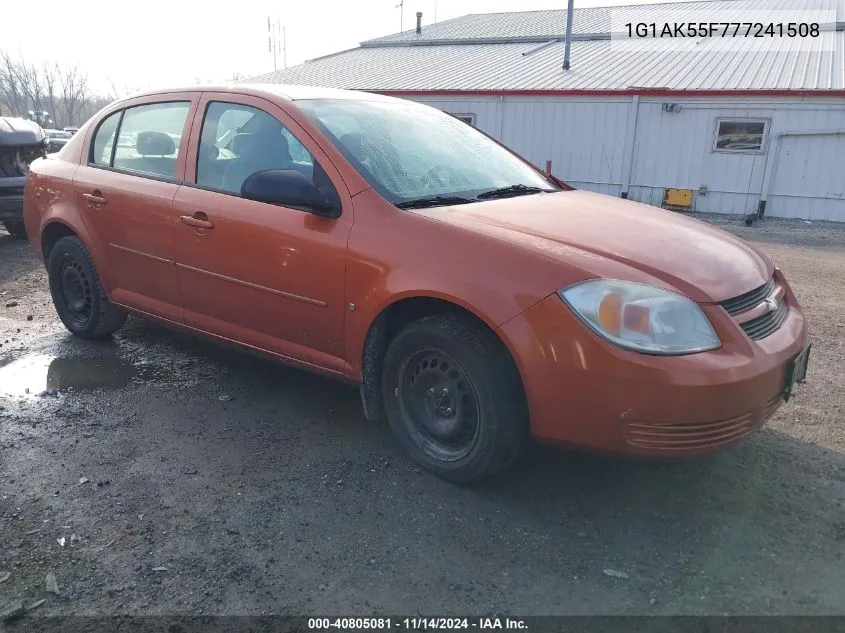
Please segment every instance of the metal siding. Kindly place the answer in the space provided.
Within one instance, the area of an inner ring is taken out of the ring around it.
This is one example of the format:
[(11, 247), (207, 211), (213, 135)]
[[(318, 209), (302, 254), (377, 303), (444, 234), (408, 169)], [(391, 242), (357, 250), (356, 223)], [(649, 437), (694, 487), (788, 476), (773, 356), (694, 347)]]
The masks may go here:
[[(784, 131), (845, 129), (845, 99), (832, 99), (826, 102), (794, 99), (775, 102), (751, 98), (741, 101), (724, 98), (705, 100), (675, 100), (683, 106), (680, 113), (663, 113), (661, 99), (640, 99), (629, 199), (661, 206), (665, 187), (694, 189), (694, 210), (701, 212), (747, 214), (757, 210), (767, 166), (776, 151), (783, 151), (773, 178), (766, 215), (845, 221), (845, 180), (841, 176), (841, 156), (845, 155), (845, 136), (787, 137), (779, 150), (776, 136)], [(554, 173), (578, 188), (616, 196), (622, 193), (625, 136), (631, 99), (622, 97), (524, 97), (431, 98), (417, 97), (417, 101), (454, 113), (467, 112), (476, 114), (477, 127), (499, 139), (541, 168), (551, 159)], [(762, 154), (732, 154), (712, 151), (716, 118), (770, 118), (766, 152)], [(697, 192), (702, 184), (708, 186), (706, 196)]]
[(505, 98), (503, 102), (504, 113), (502, 141), (540, 167), (548, 160), (552, 161), (553, 172), (575, 182), (612, 185), (618, 188), (621, 184), (624, 133), (630, 101), (569, 99), (527, 99)]
[[(769, 108), (734, 109), (727, 103), (722, 107), (703, 106), (695, 103), (682, 103), (681, 113), (666, 113), (662, 111), (662, 103), (641, 102), (632, 174), (632, 185), (652, 187), (674, 187), (698, 190), (703, 184), (708, 190), (707, 196), (696, 196), (695, 209), (702, 211), (720, 211), (715, 205), (727, 205), (734, 213), (739, 200), (731, 194), (740, 194), (743, 202), (749, 192), (760, 192), (765, 171), (766, 154), (734, 154), (712, 151), (716, 118), (772, 118), (775, 111)], [(754, 209), (743, 209), (744, 213)]]
[(498, 135), (499, 104), (496, 100), (487, 98), (472, 100), (448, 99), (413, 99), (415, 101), (429, 105), (452, 114), (475, 114), (475, 126), (489, 134)]
[[(766, 213), (775, 217), (797, 217), (812, 220), (826, 220), (845, 221), (845, 180), (842, 176), (842, 158), (845, 154), (845, 135), (841, 134), (814, 136), (784, 136), (776, 149), (779, 154)], [(835, 129), (836, 125), (824, 112), (817, 112), (817, 119), (827, 119), (827, 129)], [(845, 129), (845, 117), (839, 115), (839, 129)]]

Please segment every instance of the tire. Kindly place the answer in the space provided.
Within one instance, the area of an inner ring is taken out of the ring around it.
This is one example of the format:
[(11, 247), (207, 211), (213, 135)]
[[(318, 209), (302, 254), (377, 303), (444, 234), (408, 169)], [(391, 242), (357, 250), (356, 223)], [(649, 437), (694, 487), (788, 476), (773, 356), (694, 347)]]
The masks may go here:
[(476, 481), (502, 470), (518, 457), (528, 438), (528, 415), (524, 392), (518, 371), (508, 351), (493, 333), (470, 317), (459, 314), (443, 314), (423, 318), (410, 324), (392, 340), (385, 355), (382, 377), (382, 393), (388, 422), (402, 446), (419, 465), (445, 479), (461, 483)]
[(50, 290), (55, 307), (60, 318), (67, 329), (76, 336), (85, 339), (98, 339), (107, 337), (119, 329), (126, 320), (126, 314), (108, 301), (89, 253), (80, 239), (74, 236), (68, 236), (58, 240), (49, 253), (47, 266)]
[(12, 237), (19, 239), (27, 239), (26, 227), (22, 220), (8, 220), (4, 222), (4, 227)]

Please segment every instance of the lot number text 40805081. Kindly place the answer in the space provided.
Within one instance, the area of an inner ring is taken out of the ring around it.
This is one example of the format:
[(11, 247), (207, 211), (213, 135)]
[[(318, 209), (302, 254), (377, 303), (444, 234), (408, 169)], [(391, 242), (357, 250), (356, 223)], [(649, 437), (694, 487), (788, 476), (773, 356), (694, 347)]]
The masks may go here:
[(421, 617), (369, 617), (329, 618), (308, 618), (308, 627), (309, 631), (329, 631), (338, 630), (361, 631), (396, 631), (400, 630), (415, 631), (458, 630), (527, 630), (527, 625), (524, 620), (518, 618), (484, 617)]

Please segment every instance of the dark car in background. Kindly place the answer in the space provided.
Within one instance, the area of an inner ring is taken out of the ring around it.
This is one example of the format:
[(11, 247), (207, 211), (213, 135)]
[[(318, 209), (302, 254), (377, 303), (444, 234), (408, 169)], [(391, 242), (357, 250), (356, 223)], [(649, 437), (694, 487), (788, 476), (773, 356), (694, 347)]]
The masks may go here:
[(36, 159), (45, 156), (47, 149), (47, 139), (41, 127), (35, 122), (20, 118), (0, 117), (0, 219), (8, 232), (14, 236), (24, 238), (26, 233), (22, 217), (24, 186), (30, 163)]
[(68, 141), (72, 137), (72, 133), (68, 131), (52, 129), (47, 129), (45, 132), (48, 142), (48, 153), (54, 153), (59, 151)]

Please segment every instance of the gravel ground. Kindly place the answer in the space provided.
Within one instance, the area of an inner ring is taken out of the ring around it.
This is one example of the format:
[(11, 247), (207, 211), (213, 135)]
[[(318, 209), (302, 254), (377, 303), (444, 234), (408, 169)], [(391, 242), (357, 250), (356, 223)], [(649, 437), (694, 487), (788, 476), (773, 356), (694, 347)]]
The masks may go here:
[[(384, 426), (364, 420), (355, 389), (131, 319), (112, 342), (94, 344), (72, 339), (57, 321), (49, 298), (44, 271), (27, 246), (0, 232), (0, 602), (42, 603), (32, 614), (337, 614), (466, 612), (520, 614), (845, 614), (845, 443), (842, 375), (845, 368), (845, 226), (766, 220), (750, 229), (724, 218), (707, 218), (756, 241), (783, 268), (810, 317), (814, 349), (808, 381), (766, 427), (735, 448), (707, 458), (675, 464), (638, 463), (537, 447), (515, 469), (479, 487), (457, 487), (419, 471), (403, 456)], [(59, 593), (47, 591), (47, 574), (54, 574)], [(27, 616), (11, 628), (26, 630)]]

